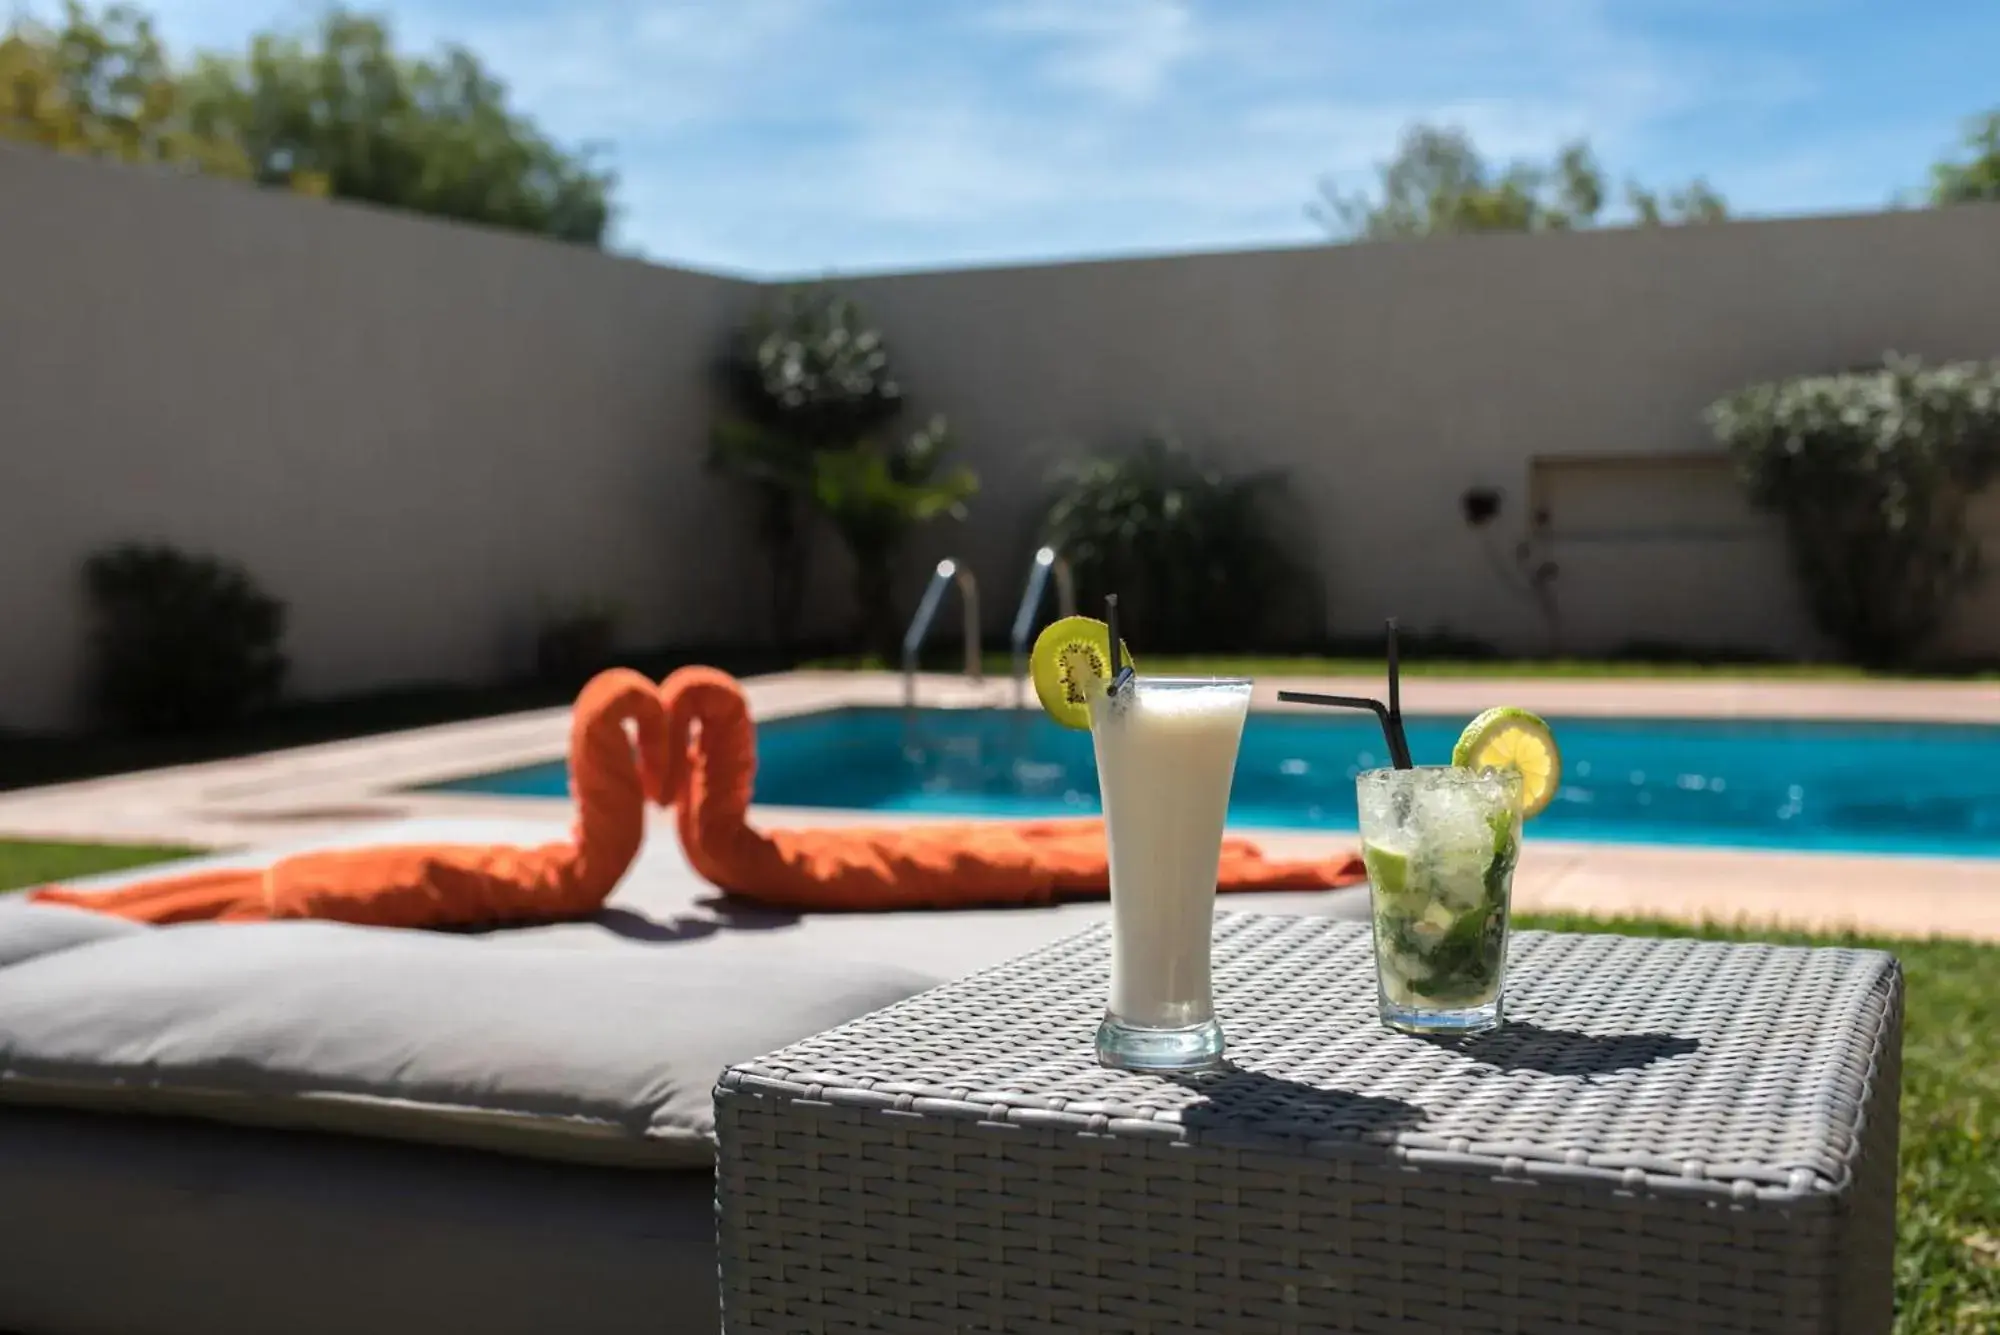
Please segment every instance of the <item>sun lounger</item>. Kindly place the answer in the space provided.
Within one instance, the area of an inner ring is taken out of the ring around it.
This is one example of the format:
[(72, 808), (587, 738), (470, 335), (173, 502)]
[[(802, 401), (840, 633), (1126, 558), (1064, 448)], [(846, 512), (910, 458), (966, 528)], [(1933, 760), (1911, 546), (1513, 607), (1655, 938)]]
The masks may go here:
[[(716, 1328), (709, 1089), (721, 1069), (951, 977), (1002, 961), (1105, 915), (1102, 902), (1045, 909), (799, 917), (734, 909), (690, 873), (670, 840), (656, 839), (597, 920), (476, 935), (406, 933), (319, 923), (137, 927), (59, 908), (0, 904), (0, 1329), (175, 1335), (286, 1332), (710, 1332)], [(549, 823), (424, 821), (386, 832), (392, 840), (538, 841), (560, 832)], [(1239, 896), (1241, 908), (1359, 916), (1365, 891)], [(326, 843), (384, 839), (380, 826)]]

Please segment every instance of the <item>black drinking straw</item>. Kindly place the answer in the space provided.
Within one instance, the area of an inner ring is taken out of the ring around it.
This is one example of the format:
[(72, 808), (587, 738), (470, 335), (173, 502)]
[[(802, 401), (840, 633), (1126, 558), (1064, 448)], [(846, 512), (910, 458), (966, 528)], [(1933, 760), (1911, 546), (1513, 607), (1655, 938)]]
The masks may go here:
[(1117, 614), (1117, 594), (1107, 594), (1105, 599), (1107, 631), (1110, 643), (1110, 662), (1111, 678), (1109, 692), (1114, 695), (1128, 687), (1136, 671), (1123, 661)]
[(1371, 698), (1339, 696), (1295, 691), (1279, 691), (1278, 700), (1285, 702), (1367, 710), (1375, 714), (1380, 722), (1393, 768), (1406, 770), (1414, 768), (1405, 732), (1400, 705), (1400, 678), (1396, 619), (1390, 618), (1386, 622), (1388, 694), (1388, 705)]

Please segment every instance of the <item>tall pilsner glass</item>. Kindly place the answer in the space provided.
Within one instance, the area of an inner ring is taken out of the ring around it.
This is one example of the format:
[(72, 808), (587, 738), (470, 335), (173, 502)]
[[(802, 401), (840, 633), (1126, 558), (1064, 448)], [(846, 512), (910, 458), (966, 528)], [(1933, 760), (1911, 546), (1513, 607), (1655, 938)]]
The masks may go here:
[(1194, 1070), (1218, 1063), (1225, 1039), (1214, 1014), (1211, 979), (1213, 912), (1221, 848), (1232, 778), (1251, 696), (1251, 681), (1241, 678), (1138, 677), (1116, 694), (1101, 691), (1092, 702), (1091, 729), (1108, 837), (1112, 910), (1112, 957), (1110, 1002), (1097, 1036), (1098, 1056), (1105, 1066), (1152, 1071)]

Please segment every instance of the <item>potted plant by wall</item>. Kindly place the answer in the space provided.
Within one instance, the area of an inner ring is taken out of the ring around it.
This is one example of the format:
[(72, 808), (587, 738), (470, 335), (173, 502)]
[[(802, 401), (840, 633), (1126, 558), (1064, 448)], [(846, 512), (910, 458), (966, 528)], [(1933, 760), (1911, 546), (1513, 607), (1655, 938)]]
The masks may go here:
[(951, 436), (942, 416), (905, 435), (895, 427), (906, 406), (881, 333), (869, 325), (857, 303), (834, 292), (816, 288), (787, 291), (756, 313), (722, 358), (720, 376), (728, 409), (711, 432), (710, 466), (752, 489), (770, 570), (772, 628), (781, 646), (794, 642), (802, 598), (812, 522), (826, 522), (852, 560), (859, 649), (893, 659), (901, 629), (894, 582), (896, 562), (915, 530), (940, 518), (961, 518), (978, 482), (970, 470), (950, 462)]

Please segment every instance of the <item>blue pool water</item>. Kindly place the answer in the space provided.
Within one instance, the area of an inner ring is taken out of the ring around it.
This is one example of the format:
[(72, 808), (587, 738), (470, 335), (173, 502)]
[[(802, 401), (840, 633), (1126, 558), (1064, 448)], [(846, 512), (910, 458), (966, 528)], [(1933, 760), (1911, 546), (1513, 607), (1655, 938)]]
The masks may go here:
[[(1559, 718), (1551, 720), (1566, 757), (1563, 788), (1533, 830), (1540, 838), (2000, 857), (2000, 726)], [(758, 729), (757, 801), (792, 806), (993, 816), (1095, 813), (1099, 804), (1089, 735), (1059, 728), (1038, 713), (936, 710), (846, 709), (769, 722)], [(1355, 828), (1354, 773), (1386, 762), (1380, 733), (1368, 717), (1254, 713), (1246, 729), (1232, 794), (1231, 821), (1242, 826), (1338, 830)], [(537, 796), (565, 795), (566, 767), (556, 762), (438, 785), (451, 791)], [(1411, 746), (1418, 763), (1443, 762), (1465, 719), (1427, 716), (1408, 719)]]

